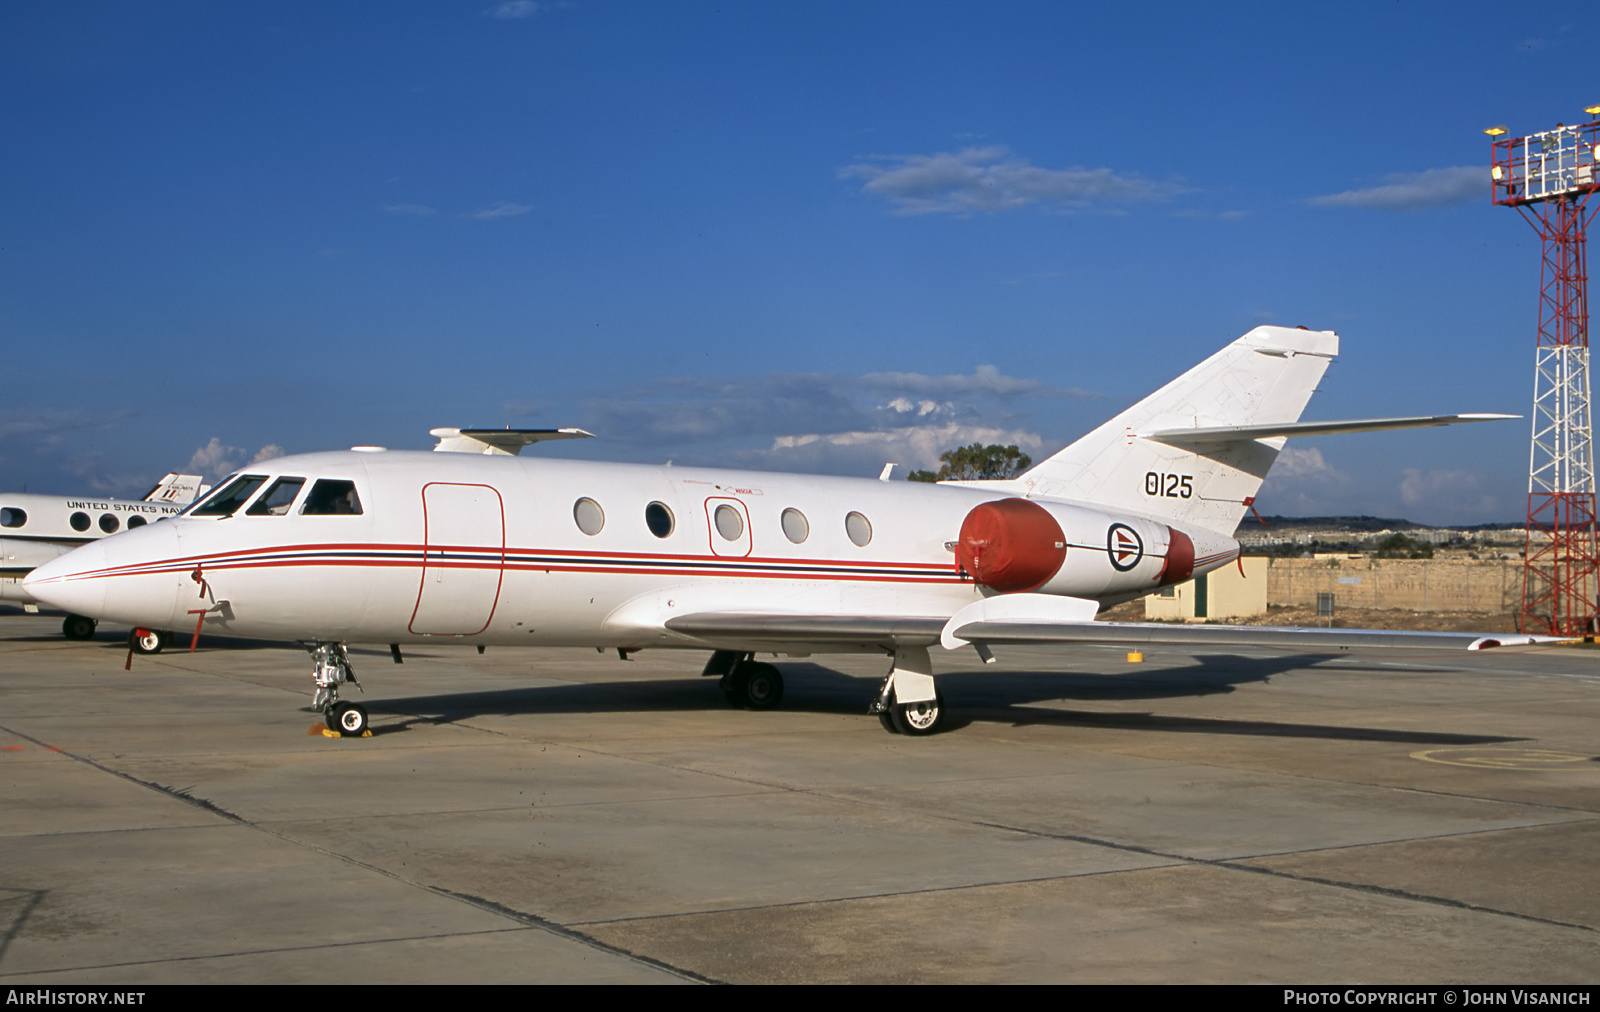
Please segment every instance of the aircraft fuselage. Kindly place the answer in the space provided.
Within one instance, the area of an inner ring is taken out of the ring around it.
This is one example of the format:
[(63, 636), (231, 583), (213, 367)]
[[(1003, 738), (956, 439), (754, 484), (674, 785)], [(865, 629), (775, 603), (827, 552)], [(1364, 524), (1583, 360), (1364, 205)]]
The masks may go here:
[[(680, 615), (768, 611), (787, 614), (946, 617), (993, 592), (1022, 589), (1105, 602), (1125, 600), (1229, 562), (1239, 550), (1232, 538), (1199, 529), (1178, 531), (1162, 520), (1057, 500), (1038, 500), (1022, 509), (1045, 513), (1059, 526), (1059, 538), (1041, 548), (1059, 562), (1022, 578), (1035, 586), (984, 585), (971, 571), (989, 571), (958, 558), (957, 542), (976, 507), (1008, 497), (994, 490), (896, 481), (452, 453), (379, 451), (322, 453), (279, 458), (239, 474), (259, 478), (229, 506), (214, 506), (230, 482), (181, 517), (93, 543), (35, 573), (28, 585), (64, 608), (146, 628), (191, 630), (203, 613), (204, 633), (336, 642), (403, 643), (457, 641), (491, 645), (619, 647), (706, 646), (708, 641), (670, 632), (665, 623)], [(354, 490), (337, 503), (329, 497), (344, 487)]]

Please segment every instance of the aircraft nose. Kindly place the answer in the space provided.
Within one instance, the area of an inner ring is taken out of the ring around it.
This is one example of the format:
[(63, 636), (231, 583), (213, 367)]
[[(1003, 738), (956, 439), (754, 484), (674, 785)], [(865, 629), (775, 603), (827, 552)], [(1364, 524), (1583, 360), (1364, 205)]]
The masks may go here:
[(146, 628), (163, 629), (172, 627), (181, 582), (189, 571), (174, 559), (180, 544), (174, 521), (162, 521), (95, 541), (69, 552), (33, 570), (23, 582), (23, 588), (37, 600), (66, 611), (100, 620), (119, 621)]
[(106, 553), (102, 542), (89, 543), (66, 553), (32, 570), (22, 581), (22, 588), (37, 601), (70, 613), (98, 619), (104, 608), (106, 580), (95, 576), (106, 569)]

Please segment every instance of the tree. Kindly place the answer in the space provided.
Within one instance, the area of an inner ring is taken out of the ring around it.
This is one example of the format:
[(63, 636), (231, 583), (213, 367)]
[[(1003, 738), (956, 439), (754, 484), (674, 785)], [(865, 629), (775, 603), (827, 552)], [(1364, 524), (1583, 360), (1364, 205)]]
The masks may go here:
[(925, 470), (912, 471), (907, 480), (927, 482), (996, 479), (1009, 479), (1027, 469), (1032, 463), (1032, 458), (1015, 445), (1003, 446), (974, 443), (969, 446), (958, 447), (940, 454), (942, 465), (937, 472)]
[(1401, 533), (1397, 532), (1385, 538), (1378, 544), (1375, 557), (1381, 559), (1424, 559), (1433, 557), (1433, 547), (1429, 544), (1417, 541)]

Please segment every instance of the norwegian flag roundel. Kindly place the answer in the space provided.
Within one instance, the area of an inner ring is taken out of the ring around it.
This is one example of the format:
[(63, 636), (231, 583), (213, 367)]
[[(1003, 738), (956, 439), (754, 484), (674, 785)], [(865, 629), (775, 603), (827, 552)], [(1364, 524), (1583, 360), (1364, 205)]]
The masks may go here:
[(1120, 572), (1126, 572), (1134, 568), (1140, 561), (1144, 555), (1142, 540), (1137, 532), (1126, 524), (1116, 523), (1109, 526), (1107, 538), (1107, 551), (1112, 567)]

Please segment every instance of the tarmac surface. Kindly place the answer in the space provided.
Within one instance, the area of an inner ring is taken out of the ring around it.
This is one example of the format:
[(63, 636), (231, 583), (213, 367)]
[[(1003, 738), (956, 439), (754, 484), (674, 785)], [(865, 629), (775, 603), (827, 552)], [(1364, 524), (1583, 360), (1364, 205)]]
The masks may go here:
[(951, 725), (930, 738), (890, 735), (865, 711), (888, 662), (865, 654), (778, 661), (788, 683), (781, 710), (730, 710), (700, 653), (644, 652), (628, 663), (590, 651), (415, 647), (397, 667), (382, 646), (353, 653), (375, 733), (367, 739), (325, 738), (310, 704), (310, 658), (296, 646), (204, 640), (199, 651), (127, 658), (119, 629), (69, 643), (56, 616), (0, 612), (0, 983), (948, 982), (1593, 983), (1600, 981), (1600, 649), (1318, 658), (1252, 650), (1205, 654), (1154, 648), (1137, 664), (1115, 649), (1004, 649), (987, 669), (968, 651), (935, 657)]

